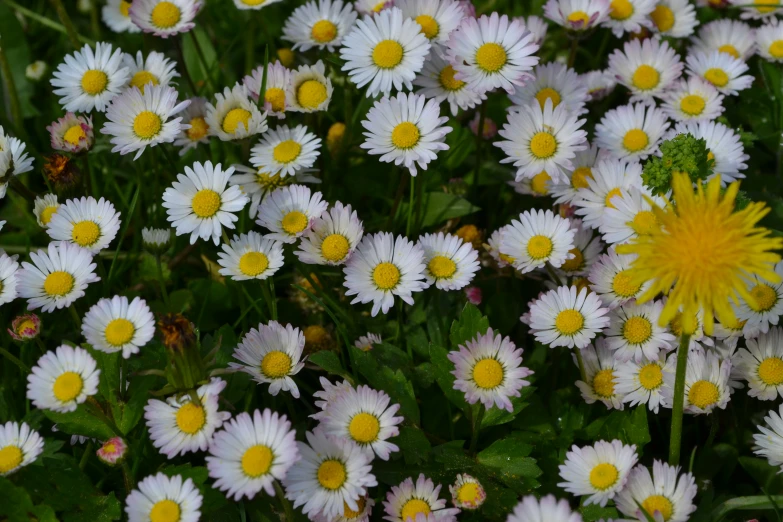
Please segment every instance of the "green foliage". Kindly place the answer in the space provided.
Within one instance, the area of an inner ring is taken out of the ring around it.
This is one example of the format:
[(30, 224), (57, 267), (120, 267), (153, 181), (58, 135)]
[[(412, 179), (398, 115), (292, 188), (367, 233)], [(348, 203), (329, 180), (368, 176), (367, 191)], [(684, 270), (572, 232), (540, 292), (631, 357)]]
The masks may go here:
[(642, 176), (644, 183), (655, 194), (662, 195), (670, 190), (672, 175), (676, 172), (685, 172), (694, 182), (706, 179), (712, 172), (713, 160), (709, 158), (709, 151), (706, 145), (706, 140), (687, 134), (678, 134), (673, 138), (664, 142), (660, 145), (661, 157), (654, 156), (645, 163)]

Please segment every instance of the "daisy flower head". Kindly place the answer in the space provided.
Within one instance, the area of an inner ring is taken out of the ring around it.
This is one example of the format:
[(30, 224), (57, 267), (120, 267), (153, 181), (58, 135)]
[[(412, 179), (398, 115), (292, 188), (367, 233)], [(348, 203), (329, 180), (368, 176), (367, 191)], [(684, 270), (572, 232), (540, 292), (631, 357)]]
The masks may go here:
[(783, 468), (783, 435), (783, 403), (779, 407), (779, 412), (771, 409), (768, 414), (764, 419), (765, 425), (758, 425), (759, 433), (752, 435), (755, 443), (754, 453), (762, 458), (766, 458), (771, 466)]
[(628, 480), (630, 472), (638, 460), (636, 445), (624, 445), (619, 439), (609, 442), (602, 440), (591, 446), (579, 447), (574, 445), (567, 454), (564, 464), (559, 466), (560, 477), (565, 481), (557, 485), (570, 493), (579, 496), (588, 496), (584, 505), (597, 504), (603, 507), (621, 491)]
[(155, 331), (155, 319), (146, 302), (137, 296), (131, 302), (126, 296), (115, 296), (110, 299), (106, 298), (100, 300), (90, 308), (84, 317), (81, 330), (86, 340), (97, 350), (107, 353), (122, 352), (123, 358), (127, 358), (136, 353), (153, 338)]
[(597, 261), (592, 267), (589, 273), (588, 278), (591, 284), (591, 288), (600, 298), (607, 308), (612, 309), (640, 296), (647, 290), (651, 283), (647, 282), (640, 284), (633, 281), (631, 266), (635, 256), (618, 254), (612, 246)]
[(0, 305), (9, 303), (17, 297), (17, 273), (19, 269), (19, 265), (15, 258), (8, 255), (4, 252), (0, 252)]
[(516, 347), (510, 338), (497, 334), (490, 328), (485, 334), (477, 336), (459, 347), (458, 351), (448, 352), (448, 358), (456, 367), (451, 373), (455, 376), (454, 389), (464, 392), (466, 401), (471, 405), (480, 401), (487, 409), (494, 407), (512, 412), (514, 408), (509, 397), (519, 397), (521, 388), (531, 385), (525, 378), (533, 374), (528, 368), (521, 366), (523, 349)]
[[(722, 359), (712, 350), (690, 349), (688, 353), (687, 366), (685, 379), (684, 406), (684, 411), (695, 415), (712, 413), (715, 408), (725, 409), (730, 399), (730, 390), (729, 383), (732, 365), (731, 361)], [(674, 403), (675, 374), (664, 374), (665, 384), (662, 393), (666, 407), (672, 407)], [(668, 358), (676, 358), (677, 354), (673, 352)]]
[(127, 83), (129, 76), (128, 68), (122, 65), (123, 52), (118, 48), (114, 50), (110, 43), (98, 42), (94, 50), (88, 45), (73, 53), (65, 56), (64, 63), (59, 64), (50, 81), (54, 94), (61, 96), (59, 101), (67, 112), (80, 112), (105, 111), (111, 99), (118, 95)]
[(610, 244), (616, 244), (627, 243), (637, 236), (649, 234), (652, 229), (658, 226), (658, 222), (654, 212), (654, 207), (665, 207), (665, 199), (659, 196), (652, 195), (647, 187), (643, 186), (631, 186), (627, 189), (622, 189), (619, 195), (611, 198), (611, 205), (605, 208), (602, 222), (599, 227), (605, 241)]
[(44, 438), (24, 422), (20, 424), (17, 422), (9, 421), (0, 426), (0, 476), (6, 476), (31, 463), (42, 453), (44, 445)]
[(103, 443), (96, 453), (100, 461), (110, 466), (116, 466), (122, 462), (128, 451), (128, 444), (120, 437), (113, 437)]
[(437, 45), (439, 52), (447, 43), (450, 35), (459, 25), (465, 15), (462, 4), (455, 0), (396, 0), (394, 5), (400, 9), (405, 17), (412, 19), (421, 26), (420, 30), (433, 45)]
[(101, 11), (103, 21), (113, 32), (118, 33), (128, 32), (129, 33), (137, 33), (142, 30), (134, 24), (130, 17), (129, 13), (132, 1), (122, 0), (107, 0), (107, 3), (103, 6)]
[(91, 116), (77, 115), (71, 112), (67, 112), (64, 117), (60, 118), (45, 129), (50, 132), (50, 139), (51, 147), (56, 150), (77, 154), (89, 150), (92, 146), (94, 142), (94, 132)]
[(738, 95), (738, 91), (749, 89), (755, 78), (747, 73), (749, 68), (746, 63), (731, 55), (717, 50), (707, 52), (696, 51), (686, 56), (686, 70), (689, 75), (699, 77), (709, 82), (720, 92), (725, 95)]
[(225, 276), (230, 276), (234, 281), (252, 280), (250, 279), (264, 280), (273, 275), (283, 266), (284, 260), (283, 248), (280, 242), (270, 239), (265, 239), (259, 232), (251, 231), (246, 234), (235, 235), (229, 244), (222, 244), (223, 252), (218, 252), (218, 263), (221, 267), (219, 273)]
[(545, 64), (538, 64), (533, 71), (534, 79), (515, 91), (509, 98), (515, 108), (528, 106), (536, 100), (544, 111), (547, 99), (552, 100), (553, 109), (563, 104), (568, 112), (578, 116), (587, 112), (585, 105), (589, 98), (586, 87), (576, 72), (564, 64), (557, 62), (552, 62)]
[(467, 474), (458, 474), (455, 483), (449, 486), (449, 490), (452, 496), (452, 502), (455, 507), (465, 510), (473, 510), (477, 509), (483, 504), (486, 499), (486, 493), (480, 482), (475, 478)]
[(331, 79), (325, 76), (325, 64), (319, 59), (314, 65), (303, 65), (291, 73), (290, 80), (287, 86), (285, 102), (287, 110), (308, 113), (327, 110), (333, 93), (333, 88)]
[(313, 193), (310, 188), (302, 185), (288, 185), (280, 188), (271, 193), (269, 197), (262, 201), (258, 210), (257, 224), (266, 228), (271, 231), (264, 237), (287, 243), (294, 243), (310, 229), (314, 222), (328, 207), (328, 203), (322, 200), (322, 192)]
[(185, 480), (179, 475), (168, 476), (163, 473), (159, 473), (151, 475), (142, 480), (128, 495), (125, 501), (125, 511), (130, 522), (165, 521), (175, 520), (179, 522), (197, 522), (200, 517), (200, 509), (203, 498), (197, 487), (190, 478)]
[(309, 416), (319, 421), (325, 418), (329, 404), (336, 400), (340, 395), (347, 393), (353, 389), (352, 385), (346, 380), (333, 384), (323, 376), (319, 379), (322, 389), (313, 394), (314, 399), (314, 405), (322, 411), (320, 411)]
[(774, 326), (779, 323), (779, 318), (783, 313), (783, 260), (774, 265), (774, 273), (778, 276), (778, 281), (774, 283), (754, 275), (749, 277), (746, 282), (746, 290), (748, 295), (741, 298), (738, 304), (734, 309), (737, 320), (744, 323), (743, 329), (747, 337), (751, 337), (747, 333), (751, 330), (757, 330), (762, 333), (769, 332), (770, 325)]
[(321, 139), (309, 131), (305, 125), (298, 125), (292, 129), (284, 125), (267, 131), (262, 137), (261, 141), (251, 149), (250, 162), (257, 168), (272, 175), (279, 174), (283, 177), (292, 175), (301, 170), (311, 168), (320, 154)]
[(756, 52), (763, 58), (772, 62), (783, 62), (783, 26), (775, 19), (770, 23), (763, 25), (756, 30)]
[(218, 411), (219, 394), (226, 387), (226, 382), (218, 378), (212, 378), (210, 382), (199, 387), (196, 392), (200, 402), (194, 402), (188, 394), (168, 397), (165, 402), (157, 399), (150, 399), (144, 407), (144, 415), (152, 444), (170, 459), (190, 452), (205, 451), (211, 442), (214, 432), (222, 426), (232, 415), (228, 412)]
[(608, 309), (603, 307), (601, 301), (596, 294), (584, 289), (577, 291), (576, 287), (561, 286), (546, 293), (530, 306), (530, 326), (536, 340), (553, 348), (560, 346), (583, 348), (588, 346), (591, 340), (609, 324)]
[(357, 15), (350, 2), (344, 4), (342, 0), (313, 0), (296, 8), (286, 21), (284, 26), (282, 39), (293, 43), (292, 50), (306, 51), (312, 48), (325, 49), (331, 52), (341, 45), (341, 41), (354, 25)]
[(748, 395), (763, 400), (775, 400), (779, 396), (783, 397), (783, 329), (774, 326), (766, 333), (755, 339), (746, 339), (746, 348), (739, 349), (732, 361), (735, 373), (749, 384)]
[(257, 383), (269, 383), (269, 393), (275, 397), (281, 390), (290, 392), (294, 398), (299, 398), (299, 389), (292, 378), (305, 366), (302, 357), (305, 341), (304, 333), (288, 324), (284, 326), (276, 321), (271, 321), (266, 325), (260, 323), (258, 329), (253, 328), (243, 337), (235, 349), (233, 355), (240, 363), (228, 363), (231, 368), (248, 373)]
[(684, 38), (692, 35), (698, 23), (695, 7), (687, 0), (659, 0), (655, 8), (650, 15), (652, 22), (652, 30), (665, 37), (680, 38)]
[(202, 0), (133, 0), (129, 12), (132, 22), (144, 32), (151, 33), (164, 39), (182, 33), (188, 32), (195, 27), (194, 18), (203, 5)]
[(596, 165), (598, 161), (604, 154), (600, 152), (597, 146), (588, 142), (585, 149), (577, 152), (572, 162), (573, 170), (564, 172), (569, 181), (566, 183), (552, 183), (551, 188), (551, 195), (555, 199), (555, 203), (564, 204), (571, 204), (577, 195), (580, 188), (588, 188), (587, 180), (593, 178), (592, 170)]
[(341, 70), (347, 72), (350, 80), (360, 88), (368, 85), (366, 92), (367, 97), (372, 97), (380, 93), (388, 96), (393, 88), (400, 91), (404, 88), (410, 90), (416, 74), (422, 69), (424, 61), (431, 48), (430, 42), (419, 24), (411, 18), (407, 18), (399, 8), (392, 7), (373, 16), (359, 20), (351, 31), (344, 39), (340, 54), (345, 63)]
[(32, 170), (34, 159), (25, 152), (26, 146), (23, 142), (16, 138), (6, 134), (2, 126), (0, 126), (0, 178), (2, 185), (0, 188), (0, 198), (4, 197), (10, 175), (16, 176)]
[[(533, 37), (532, 42), (540, 47), (543, 43), (546, 37), (548, 30), (548, 24), (544, 18), (534, 15), (529, 15), (526, 17), (521, 17), (519, 18), (524, 24), (528, 30), (532, 33)], [(465, 16), (468, 16), (468, 11), (474, 11), (470, 16), (475, 17), (475, 8), (471, 2), (465, 2), (464, 0), (460, 0), (460, 3), (463, 4), (463, 9), (465, 13)]]
[(294, 508), (302, 507), (304, 515), (314, 515), (319, 514), (332, 520), (345, 514), (347, 508), (354, 512), (359, 511), (359, 500), (365, 497), (368, 488), (378, 485), (376, 479), (372, 472), (371, 459), (363, 449), (349, 440), (328, 437), (322, 429), (306, 433), (307, 442), (297, 442), (301, 459), (290, 468), (283, 482), (287, 499), (294, 501)]
[(570, 219), (572, 228), (575, 232), (574, 239), (574, 246), (569, 252), (570, 258), (565, 261), (560, 267), (556, 268), (556, 273), (571, 278), (584, 278), (590, 271), (590, 269), (604, 249), (604, 244), (599, 237), (595, 237), (591, 228), (584, 226), (581, 220), (577, 219)]
[(394, 4), (394, 0), (355, 0), (353, 3), (354, 8), (359, 14), (372, 16), (386, 9), (391, 8)]
[(570, 31), (579, 32), (587, 31), (594, 28), (606, 20), (610, 11), (610, 0), (548, 0), (544, 7), (544, 14), (548, 19)]
[(188, 100), (189, 104), (181, 113), (181, 121), (180, 132), (173, 142), (174, 146), (180, 147), (179, 155), (184, 156), (189, 150), (194, 148), (201, 144), (205, 144), (209, 143), (210, 131), (206, 119), (207, 99), (202, 97), (193, 97)]
[(588, 101), (597, 101), (605, 98), (613, 91), (617, 83), (616, 79), (607, 71), (601, 70), (596, 70), (580, 75), (580, 78), (587, 90), (588, 97)]
[(366, 335), (361, 336), (354, 342), (354, 346), (358, 348), (363, 351), (369, 351), (373, 349), (376, 344), (382, 344), (382, 338), (380, 334), (376, 334), (369, 331)]
[(175, 229), (177, 235), (190, 234), (190, 244), (194, 244), (198, 238), (205, 240), (212, 239), (216, 246), (220, 243), (222, 227), (233, 229), (238, 218), (235, 214), (243, 209), (249, 199), (238, 186), (228, 186), (228, 181), (235, 169), (231, 167), (224, 170), (220, 164), (214, 165), (208, 160), (206, 163), (195, 162), (192, 167), (185, 167), (185, 174), (178, 174), (175, 182), (164, 191), (162, 206), (167, 209), (167, 218)]
[(307, 230), (300, 243), (299, 248), (295, 253), (301, 262), (308, 264), (329, 265), (342, 265), (348, 260), (358, 245), (364, 233), (363, 225), (356, 212), (349, 205), (345, 206), (339, 200), (328, 211), (324, 211), (320, 216), (313, 221), (312, 229)]
[[(273, 115), (280, 119), (285, 118), (286, 104), (286, 93), (292, 74), (290, 70), (281, 64), (279, 60), (267, 65), (266, 76), (266, 87), (264, 95), (264, 109), (269, 115)], [(264, 69), (263, 65), (254, 69), (250, 75), (244, 77), (243, 83), (252, 98), (257, 102), (260, 95), (261, 85), (263, 81)]]
[(146, 249), (155, 252), (162, 252), (167, 249), (171, 238), (171, 229), (164, 229), (146, 228), (146, 227), (142, 229), (142, 240)]
[(147, 84), (166, 86), (171, 85), (176, 77), (180, 76), (176, 69), (176, 62), (165, 57), (163, 53), (152, 51), (145, 58), (141, 51), (138, 51), (135, 57), (127, 53), (123, 55), (123, 65), (129, 68), (129, 88), (137, 87), (143, 95)]
[(651, 29), (654, 23), (650, 17), (656, 6), (656, 0), (611, 0), (610, 6), (609, 17), (603, 22), (603, 26), (609, 28), (617, 38), (621, 38), (624, 33), (634, 34), (639, 33), (645, 28)]
[(552, 495), (548, 495), (538, 499), (533, 495), (529, 495), (522, 498), (508, 518), (506, 522), (582, 522), (582, 518), (580, 514), (572, 511), (567, 500), (558, 500)]
[[(623, 396), (617, 388), (618, 378), (618, 369), (621, 365), (620, 361), (615, 358), (605, 339), (599, 339), (594, 347), (591, 343), (580, 350), (584, 365), (586, 382), (581, 380), (576, 381), (576, 385), (579, 389), (583, 398), (588, 405), (599, 401), (605, 405), (607, 409), (624, 409)], [(578, 367), (578, 359), (574, 353), (574, 362)]]
[(296, 433), (287, 417), (267, 409), (262, 412), (257, 409), (251, 414), (243, 411), (225, 423), (223, 429), (215, 433), (209, 447), (209, 455), (205, 458), (210, 478), (216, 479), (214, 486), (239, 502), (244, 497), (251, 499), (263, 489), (269, 495), (275, 495), (273, 484), (274, 480), (284, 480), (288, 471), (300, 458), (295, 437)]
[(642, 101), (648, 103), (653, 103), (653, 97), (660, 98), (663, 94), (680, 76), (683, 69), (683, 65), (674, 49), (669, 46), (668, 42), (653, 38), (649, 38), (642, 41), (636, 38), (626, 42), (622, 51), (618, 49), (609, 57), (609, 73), (614, 75), (622, 85), (626, 86), (632, 94), (630, 102)]
[(95, 254), (108, 247), (119, 231), (120, 223), (120, 215), (111, 202), (103, 198), (96, 200), (92, 196), (79, 199), (71, 199), (60, 205), (56, 209), (51, 215), (46, 231), (52, 239), (71, 242)]
[(12, 338), (17, 341), (24, 342), (34, 339), (40, 334), (42, 325), (40, 318), (36, 315), (31, 313), (17, 316), (12, 320), (10, 328), (6, 330)]
[(783, 13), (783, 4), (778, 0), (727, 0), (732, 5), (741, 6), (742, 11), (740, 17), (743, 19), (763, 20), (773, 18)]
[(414, 521), (419, 522), (419, 517), (428, 522), (432, 521), (441, 522), (456, 522), (456, 515), (461, 511), (457, 508), (446, 508), (446, 500), (440, 499), (439, 494), (442, 486), (438, 483), (437, 487), (433, 481), (420, 473), (415, 482), (411, 476), (398, 485), (392, 487), (383, 503), (385, 511), (384, 520), (391, 522), (407, 522)]
[(620, 361), (625, 362), (633, 359), (637, 364), (645, 360), (657, 360), (660, 351), (670, 351), (675, 347), (676, 339), (669, 331), (667, 327), (659, 325), (659, 318), (663, 305), (663, 301), (653, 301), (641, 304), (630, 302), (614, 309), (609, 315), (609, 327), (605, 333), (608, 347), (614, 352), (614, 357)]
[(426, 265), (425, 276), (428, 286), (434, 284), (439, 290), (459, 290), (470, 284), (475, 274), (479, 269), (478, 253), (470, 243), (466, 243), (459, 237), (440, 232), (436, 234), (426, 234), (419, 238), (418, 244), (424, 252), (424, 261)]
[(498, 88), (503, 88), (508, 94), (513, 94), (516, 88), (524, 85), (531, 76), (530, 72), (540, 59), (533, 54), (540, 48), (534, 41), (534, 36), (525, 26), (524, 22), (493, 12), (490, 16), (483, 15), (479, 18), (467, 17), (463, 18), (458, 28), (452, 32), (447, 45), (447, 58), (457, 71), (456, 78), (467, 82), (469, 87), (479, 93), (485, 93)]
[(664, 112), (654, 105), (647, 105), (643, 103), (624, 105), (608, 111), (596, 126), (596, 142), (599, 147), (605, 150), (617, 159), (623, 159), (627, 161), (644, 160), (649, 156), (658, 152), (658, 147), (663, 135), (670, 125)]
[(417, 92), (428, 99), (432, 99), (439, 104), (444, 101), (448, 102), (452, 116), (457, 116), (459, 109), (466, 110), (474, 108), (486, 99), (486, 94), (481, 94), (471, 89), (465, 81), (455, 79), (456, 71), (451, 63), (435, 51), (427, 57), (422, 69), (413, 81), (414, 85), (421, 87)]
[(43, 197), (39, 196), (35, 198), (33, 211), (39, 226), (46, 228), (49, 224), (54, 214), (60, 206), (56, 194), (47, 193)]
[(412, 176), (417, 176), (417, 165), (425, 171), (429, 163), (437, 158), (437, 152), (450, 148), (445, 142), (445, 135), (451, 132), (452, 128), (442, 125), (448, 121), (448, 116), (440, 116), (440, 104), (434, 99), (426, 100), (424, 95), (400, 93), (392, 98), (385, 97), (376, 102), (367, 114), (367, 119), (361, 122), (366, 131), (364, 132), (365, 140), (361, 145), (371, 155), (380, 155), (380, 162), (390, 163), (407, 168)]
[(641, 404), (646, 404), (649, 410), (657, 414), (660, 406), (666, 407), (662, 393), (666, 380), (665, 375), (674, 374), (676, 362), (674, 357), (667, 358), (663, 352), (659, 352), (658, 356), (653, 359), (647, 359), (637, 362), (632, 359), (619, 365), (615, 370), (616, 390), (624, 403), (629, 403), (631, 407)]
[(552, 179), (546, 171), (542, 171), (532, 178), (523, 178), (517, 182), (515, 173), (512, 174), (512, 179), (508, 180), (507, 184), (513, 187), (518, 194), (530, 195), (536, 198), (549, 196), (553, 185)]
[(716, 50), (746, 62), (755, 52), (755, 29), (746, 23), (738, 20), (723, 18), (705, 24), (699, 31), (697, 36), (693, 38), (691, 51), (700, 51), (706, 54)]
[(344, 514), (335, 518), (326, 516), (322, 513), (314, 515), (312, 520), (315, 522), (369, 522), (373, 506), (375, 505), (375, 501), (367, 493), (367, 495), (360, 497), (357, 503), (358, 508), (355, 510), (351, 509), (347, 504), (344, 504)]
[(630, 473), (626, 486), (615, 498), (615, 502), (619, 511), (629, 517), (633, 517), (643, 520), (645, 515), (670, 522), (686, 522), (690, 519), (690, 515), (697, 509), (693, 501), (697, 493), (697, 487), (694, 476), (690, 473), (680, 473), (680, 467), (670, 465), (658, 460), (654, 460), (652, 474), (646, 466), (640, 465), (636, 466)]
[(715, 173), (714, 177), (720, 177), (722, 185), (733, 182), (746, 176), (741, 172), (748, 168), (747, 162), (751, 157), (745, 153), (739, 134), (733, 129), (721, 123), (713, 121), (691, 122), (679, 122), (663, 139), (670, 139), (679, 134), (690, 134), (696, 138), (705, 140), (708, 151), (708, 159), (713, 160), (712, 169)]
[(499, 253), (513, 259), (512, 266), (523, 274), (543, 267), (548, 263), (554, 267), (560, 267), (572, 257), (571, 250), (574, 246), (574, 238), (576, 231), (571, 225), (570, 221), (555, 214), (550, 210), (530, 210), (524, 212), (508, 226), (504, 227), (504, 231), (500, 238)]
[(679, 122), (686, 121), (708, 121), (713, 120), (720, 116), (724, 110), (723, 104), (724, 96), (710, 83), (700, 77), (692, 76), (676, 83), (662, 95), (662, 109), (671, 119)]
[(582, 218), (586, 226), (600, 230), (604, 224), (606, 209), (617, 208), (615, 202), (624, 197), (632, 187), (642, 188), (642, 165), (635, 161), (627, 162), (622, 159), (613, 159), (608, 157), (599, 161), (597, 165), (591, 170), (591, 177), (585, 176), (586, 187), (578, 189), (576, 196), (572, 199), (572, 205), (576, 208), (575, 213)]
[(289, 185), (307, 183), (319, 183), (322, 181), (309, 173), (316, 172), (312, 169), (306, 169), (298, 172), (292, 176), (283, 177), (280, 173), (272, 175), (262, 169), (252, 168), (239, 164), (234, 164), (235, 172), (229, 180), (229, 184), (239, 186), (243, 193), (250, 197), (249, 214), (251, 218), (257, 217), (259, 204), (276, 190)]
[(61, 241), (53, 242), (48, 245), (47, 249), (29, 253), (32, 263), (22, 262), (22, 269), (17, 272), (18, 284), (17, 291), (22, 298), (28, 299), (28, 310), (39, 308), (44, 312), (49, 312), (66, 307), (85, 294), (88, 284), (101, 280), (94, 272), (96, 266), (90, 251), (72, 243)]
[(241, 139), (265, 132), (268, 128), (266, 114), (260, 112), (256, 104), (249, 97), (248, 90), (244, 85), (237, 83), (233, 88), (225, 87), (223, 93), (215, 93), (216, 105), (206, 102), (205, 122), (210, 135), (216, 136), (222, 141), (228, 141)]
[(234, 0), (234, 3), (237, 8), (241, 10), (259, 10), (270, 5), (272, 5), (279, 2), (283, 0)]
[(27, 397), (38, 408), (64, 413), (75, 411), (78, 405), (84, 403), (88, 397), (97, 394), (98, 388), (100, 371), (96, 362), (87, 351), (81, 348), (62, 345), (54, 351), (49, 351), (40, 358), (32, 369), (27, 379)]

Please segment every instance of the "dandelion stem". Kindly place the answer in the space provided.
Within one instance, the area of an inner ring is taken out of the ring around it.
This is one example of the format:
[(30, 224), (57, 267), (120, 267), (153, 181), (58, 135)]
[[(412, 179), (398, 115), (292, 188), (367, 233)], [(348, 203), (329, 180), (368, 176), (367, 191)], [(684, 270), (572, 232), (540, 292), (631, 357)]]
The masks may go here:
[(484, 405), (480, 401), (478, 404), (478, 408), (475, 413), (473, 420), (474, 420), (469, 452), (470, 451), (470, 455), (475, 455), (478, 438), (480, 431), (485, 411)]
[(675, 380), (670, 438), (669, 459), (669, 464), (675, 466), (679, 464), (681, 445), (684, 402), (685, 380), (689, 346), (690, 334), (682, 334), (677, 355), (677, 360)]
[(575, 351), (577, 361), (582, 382), (587, 383), (586, 371), (582, 355), (580, 348), (576, 348)]
[(285, 514), (285, 522), (294, 522), (294, 514), (293, 509), (290, 503), (286, 498), (283, 490), (278, 480), (274, 480), (273, 482), (275, 490)]
[(74, 48), (78, 50), (81, 46), (79, 33), (74, 26), (61, 0), (50, 0), (57, 13), (58, 16), (66, 31), (66, 33)]

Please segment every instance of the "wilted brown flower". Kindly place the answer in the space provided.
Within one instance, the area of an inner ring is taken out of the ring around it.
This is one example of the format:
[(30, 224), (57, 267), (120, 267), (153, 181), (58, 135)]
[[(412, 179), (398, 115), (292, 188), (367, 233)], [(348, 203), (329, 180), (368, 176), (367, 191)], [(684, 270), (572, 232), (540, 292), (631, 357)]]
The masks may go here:
[(81, 172), (72, 158), (61, 154), (53, 154), (45, 157), (44, 169), (44, 173), (47, 179), (59, 189), (69, 189), (75, 186), (80, 180)]
[(336, 345), (330, 332), (322, 326), (318, 325), (310, 325), (305, 328), (303, 332), (305, 339), (304, 353), (307, 355), (324, 350), (332, 350), (336, 348)]
[(164, 346), (170, 350), (177, 351), (181, 351), (195, 342), (195, 335), (194, 328), (191, 322), (181, 314), (170, 313), (161, 317), (158, 321), (158, 327)]

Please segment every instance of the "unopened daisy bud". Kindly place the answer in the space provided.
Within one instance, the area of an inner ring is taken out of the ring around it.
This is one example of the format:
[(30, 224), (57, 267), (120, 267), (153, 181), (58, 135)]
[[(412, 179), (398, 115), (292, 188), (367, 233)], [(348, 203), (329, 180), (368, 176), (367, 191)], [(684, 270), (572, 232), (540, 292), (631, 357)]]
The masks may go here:
[(89, 150), (93, 146), (94, 138), (92, 120), (90, 116), (78, 116), (71, 112), (67, 112), (65, 116), (59, 119), (46, 128), (50, 134), (51, 145), (53, 149), (73, 153), (77, 153)]
[(483, 239), (481, 231), (474, 225), (468, 224), (458, 228), (454, 234), (466, 243), (470, 243), (477, 249), (481, 247)]
[[(494, 138), (497, 133), (497, 124), (493, 120), (488, 117), (485, 117), (482, 138), (485, 139), (489, 139)], [(469, 123), (469, 127), (472, 133), (477, 136), (480, 117), (480, 114), (477, 112), (474, 117)]]
[(279, 48), (277, 51), (277, 56), (279, 60), (282, 65), (289, 68), (294, 65), (295, 57), (295, 53), (289, 48)]
[(369, 332), (368, 331), (367, 335), (361, 336), (355, 341), (354, 346), (365, 352), (373, 349), (374, 345), (382, 343), (382, 339), (381, 335)]
[(482, 300), (482, 292), (479, 287), (471, 286), (464, 289), (466, 297), (470, 303), (477, 306), (481, 304)]
[(101, 461), (108, 465), (113, 466), (118, 464), (123, 460), (127, 453), (128, 447), (124, 440), (120, 437), (113, 437), (105, 442), (96, 452), (96, 454)]
[(484, 502), (486, 498), (486, 493), (479, 481), (475, 478), (467, 474), (458, 474), (454, 485), (448, 486), (452, 496), (452, 501), (455, 506), (462, 509), (474, 510), (480, 507)]
[(310, 325), (304, 328), (303, 332), (305, 339), (305, 354), (308, 355), (320, 351), (327, 350), (331, 350), (336, 347), (333, 336), (331, 334), (327, 329), (320, 325)]
[(53, 154), (45, 157), (44, 170), (44, 174), (49, 182), (54, 185), (58, 191), (66, 191), (75, 187), (81, 181), (81, 172), (74, 161), (70, 157), (60, 154)]
[(47, 71), (48, 69), (47, 63), (41, 60), (37, 60), (26, 67), (25, 72), (25, 76), (29, 79), (33, 81), (39, 81)]
[(11, 328), (7, 329), (12, 338), (22, 342), (34, 339), (40, 334), (41, 328), (41, 319), (36, 315), (31, 313), (17, 316), (13, 320), (11, 324)]
[(345, 135), (346, 127), (345, 123), (341, 122), (336, 122), (331, 125), (328, 131), (326, 140), (328, 149), (332, 155), (336, 155), (340, 150)]
[(170, 241), (171, 233), (171, 229), (142, 228), (142, 237), (145, 248), (152, 253), (161, 253), (167, 249)]
[(76, 4), (77, 8), (77, 10), (81, 13), (86, 14), (90, 12), (92, 5), (92, 0), (77, 0)]

